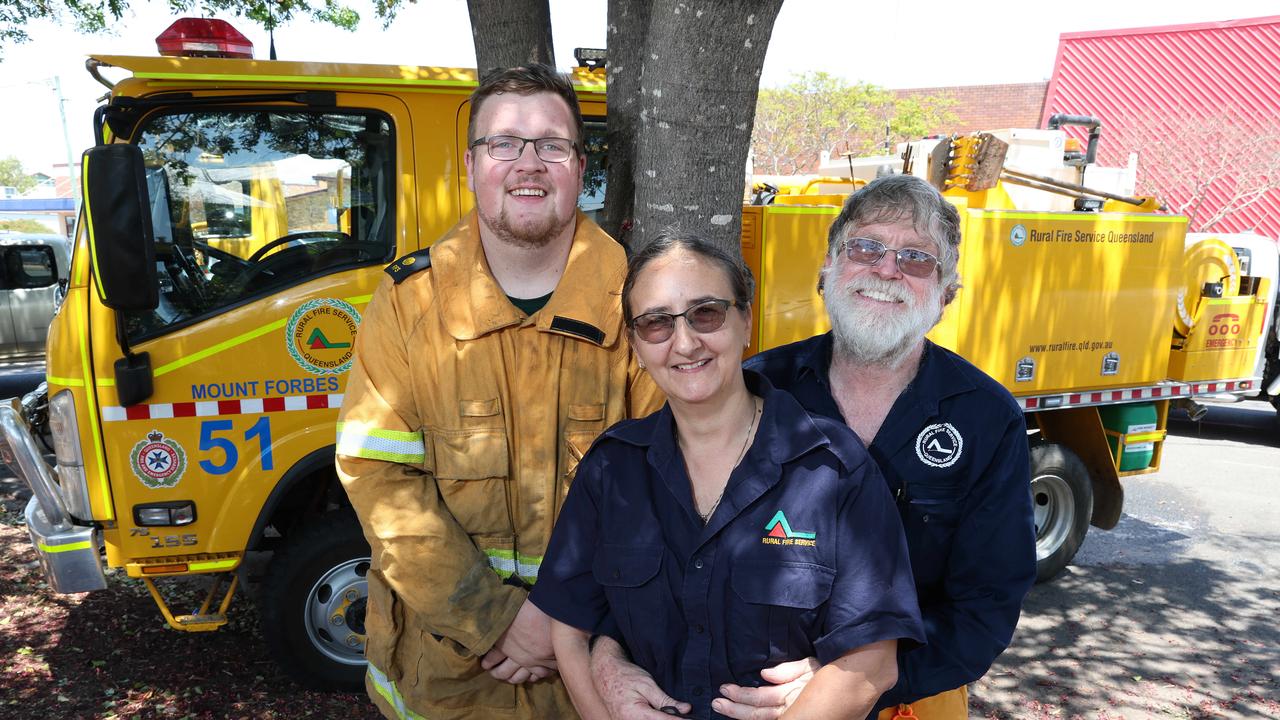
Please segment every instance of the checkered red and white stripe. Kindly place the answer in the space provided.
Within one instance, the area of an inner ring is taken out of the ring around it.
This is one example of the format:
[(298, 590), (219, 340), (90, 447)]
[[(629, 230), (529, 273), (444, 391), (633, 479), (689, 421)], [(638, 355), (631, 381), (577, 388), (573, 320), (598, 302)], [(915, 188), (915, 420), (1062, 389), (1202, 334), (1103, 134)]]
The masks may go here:
[(1158, 385), (1077, 393), (1067, 393), (1039, 396), (1028, 396), (1016, 398), (1024, 411), (1031, 412), (1054, 409), (1064, 407), (1105, 405), (1146, 400), (1181, 398), (1228, 393), (1246, 393), (1256, 388), (1256, 379), (1239, 379), (1193, 383), (1163, 383)]
[(340, 408), (344, 394), (322, 394), (263, 398), (147, 404), (137, 404), (126, 407), (108, 406), (103, 408), (104, 421), (114, 421), (203, 417), (284, 412)]

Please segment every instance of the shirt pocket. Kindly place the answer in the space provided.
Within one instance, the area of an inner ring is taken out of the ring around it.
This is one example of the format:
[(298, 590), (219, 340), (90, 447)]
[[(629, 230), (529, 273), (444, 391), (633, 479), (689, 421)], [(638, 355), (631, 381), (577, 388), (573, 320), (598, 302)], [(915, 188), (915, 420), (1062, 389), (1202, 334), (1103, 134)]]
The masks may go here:
[(652, 642), (669, 642), (679, 634), (672, 634), (679, 621), (677, 608), (661, 572), (665, 550), (663, 546), (639, 546), (606, 544), (600, 546), (593, 561), (592, 573), (595, 580), (603, 589), (609, 608), (636, 662), (642, 666), (651, 666), (658, 656)]
[(945, 566), (953, 545), (952, 541), (962, 516), (963, 504), (960, 500), (946, 497), (915, 497), (907, 503), (904, 521), (904, 528), (909, 547), (914, 576), (920, 586), (930, 585), (940, 581), (942, 570)]
[(734, 565), (730, 581), (733, 592), (732, 602), (726, 613), (730, 671), (739, 685), (758, 686), (760, 682), (759, 671), (765, 667), (814, 655), (814, 641), (820, 637), (835, 578), (835, 570), (823, 565), (795, 562), (757, 562)]
[[(491, 427), (433, 428), (428, 432), (435, 462), (435, 476), (444, 503), (466, 532), (475, 535), (514, 535), (514, 527), (508, 500), (509, 452), (505, 426)], [(494, 415), (500, 423), (501, 415)]]

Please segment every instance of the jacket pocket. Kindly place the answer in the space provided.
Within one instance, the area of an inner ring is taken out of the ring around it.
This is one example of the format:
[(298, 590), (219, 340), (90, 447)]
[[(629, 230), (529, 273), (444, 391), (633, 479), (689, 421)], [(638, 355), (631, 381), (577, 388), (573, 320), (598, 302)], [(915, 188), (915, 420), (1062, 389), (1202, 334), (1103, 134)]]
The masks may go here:
[(771, 563), (741, 563), (733, 568), (730, 584), (738, 602), (732, 603), (728, 613), (731, 672), (740, 683), (756, 686), (760, 683), (759, 671), (776, 663), (804, 658), (814, 654), (813, 641), (820, 637), (827, 604), (834, 584), (835, 570), (822, 565), (796, 562), (775, 562)]
[(366, 657), (370, 664), (394, 682), (398, 682), (403, 674), (403, 668), (395, 662), (396, 652), (404, 629), (403, 606), (396, 595), (387, 585), (379, 570), (371, 569), (368, 574), (368, 605), (365, 622), (366, 642)]
[(582, 403), (569, 405), (566, 409), (566, 421), (564, 430), (565, 458), (562, 474), (566, 486), (571, 483), (576, 473), (577, 466), (596, 438), (604, 430), (606, 409), (604, 403)]
[[(494, 679), (481, 667), (479, 658), (451, 639), (437, 637), (427, 631), (419, 631), (417, 635), (419, 650), (413, 684), (404, 690), (407, 704), (414, 709), (424, 708), (459, 709), (488, 708), (510, 710), (516, 705), (516, 686)], [(485, 717), (483, 712), (474, 717)]]
[(506, 431), (502, 428), (483, 428), (449, 429), (434, 428), (430, 432), (430, 441), (435, 455), (435, 474), (442, 498), (452, 514), (469, 534), (512, 535), (514, 530), (508, 503), (507, 479), (509, 472), (509, 458)]

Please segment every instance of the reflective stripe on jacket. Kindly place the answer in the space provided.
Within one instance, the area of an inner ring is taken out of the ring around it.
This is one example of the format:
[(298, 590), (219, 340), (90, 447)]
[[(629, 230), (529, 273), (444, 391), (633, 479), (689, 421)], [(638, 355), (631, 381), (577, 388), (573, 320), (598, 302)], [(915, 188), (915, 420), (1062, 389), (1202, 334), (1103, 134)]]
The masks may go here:
[(616, 421), (655, 410), (662, 402), (650, 378), (637, 367), (624, 337), (619, 295), (625, 271), (624, 249), (580, 213), (565, 272), (546, 306), (528, 318), (510, 302), (487, 268), (474, 211), (431, 248), (430, 267), (397, 282), (385, 277), (369, 306), (356, 339), (356, 355), (340, 416), (337, 465), (342, 482), (360, 518), (372, 551), (367, 620), (370, 694), (389, 717), (470, 718), (574, 717), (573, 709), (559, 680), (514, 686), (492, 679), (478, 663), (514, 618), (528, 591), (511, 577), (533, 584), (552, 526), (579, 461), (597, 435)]

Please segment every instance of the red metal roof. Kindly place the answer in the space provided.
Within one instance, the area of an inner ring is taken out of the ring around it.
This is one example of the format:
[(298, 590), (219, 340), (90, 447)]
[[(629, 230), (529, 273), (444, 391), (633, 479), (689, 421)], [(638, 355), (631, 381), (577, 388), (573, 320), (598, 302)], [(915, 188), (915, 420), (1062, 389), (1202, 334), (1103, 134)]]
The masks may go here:
[[(1125, 165), (1130, 152), (1147, 146), (1139, 156), (1139, 178), (1146, 177), (1169, 204), (1185, 202), (1190, 192), (1160, 167), (1156, 157), (1180, 157), (1180, 168), (1190, 168), (1202, 157), (1225, 157), (1229, 149), (1220, 146), (1280, 131), (1280, 15), (1242, 20), (1092, 32), (1063, 33), (1043, 110), (1042, 126), (1053, 113), (1094, 115), (1103, 121), (1100, 161), (1106, 165)], [(1222, 220), (1210, 229), (1216, 232), (1237, 232), (1251, 229), (1273, 238), (1280, 237), (1280, 190), (1271, 190), (1253, 205)], [(1234, 174), (1211, 186), (1199, 211), (1202, 219), (1229, 200), (1241, 172), (1233, 170)], [(1253, 167), (1251, 159), (1239, 159), (1231, 167)], [(1260, 150), (1280, 155), (1280, 145)], [(1068, 130), (1081, 139), (1086, 134), (1078, 128)], [(1158, 140), (1162, 147), (1153, 150), (1151, 141)], [(1219, 127), (1215, 135), (1204, 128)]]

